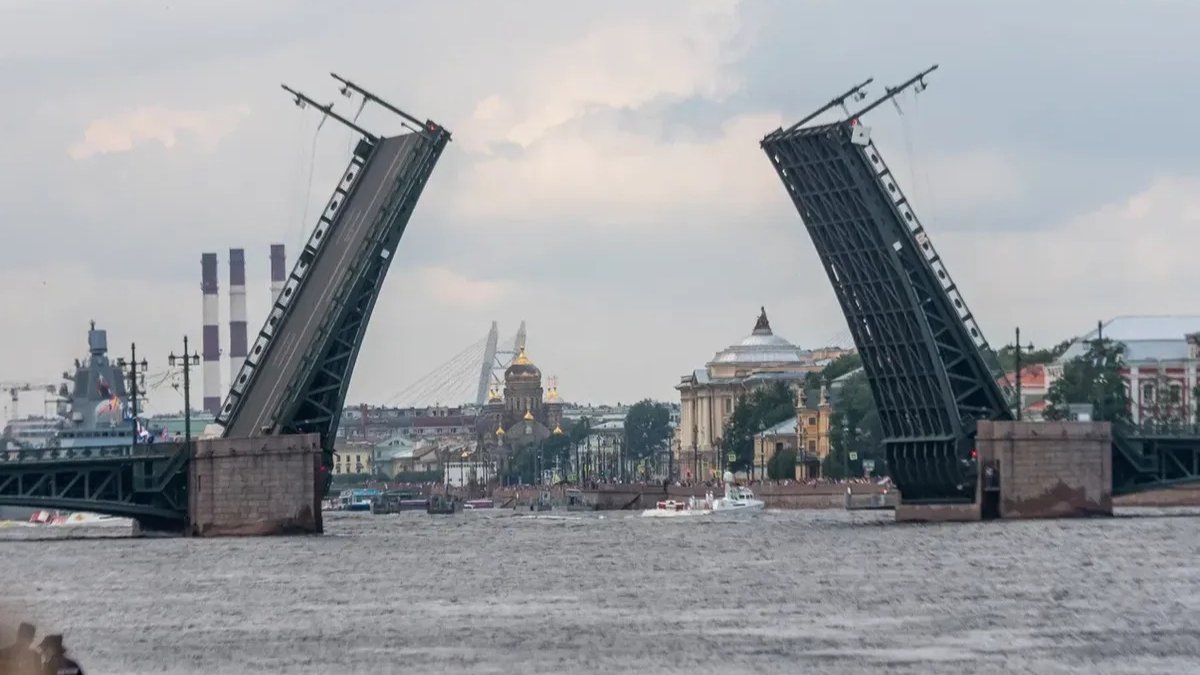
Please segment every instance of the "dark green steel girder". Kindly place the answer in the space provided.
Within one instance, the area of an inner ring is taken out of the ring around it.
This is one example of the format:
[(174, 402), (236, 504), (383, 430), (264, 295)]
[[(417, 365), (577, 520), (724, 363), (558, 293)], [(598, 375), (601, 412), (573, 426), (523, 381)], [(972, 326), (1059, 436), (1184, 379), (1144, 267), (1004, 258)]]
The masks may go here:
[(145, 521), (182, 527), (187, 521), (187, 468), (190, 454), (183, 445), (159, 444), (153, 446), (83, 449), (58, 449), (28, 450), (0, 453), (0, 505), (93, 512), (135, 518)]

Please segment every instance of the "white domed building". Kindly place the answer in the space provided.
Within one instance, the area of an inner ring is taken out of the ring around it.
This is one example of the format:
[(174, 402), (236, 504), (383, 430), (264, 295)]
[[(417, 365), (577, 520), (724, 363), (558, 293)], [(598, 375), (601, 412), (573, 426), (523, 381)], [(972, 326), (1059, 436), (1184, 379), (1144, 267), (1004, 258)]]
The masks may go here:
[(681, 397), (681, 417), (677, 449), (682, 476), (692, 475), (702, 479), (725, 466), (722, 458), (717, 457), (718, 447), (726, 421), (733, 411), (739, 397), (758, 386), (777, 381), (793, 384), (801, 384), (810, 372), (818, 372), (831, 361), (850, 350), (831, 348), (816, 350), (801, 349), (772, 331), (763, 307), (752, 332), (739, 342), (720, 351), (702, 368), (682, 377), (677, 389)]

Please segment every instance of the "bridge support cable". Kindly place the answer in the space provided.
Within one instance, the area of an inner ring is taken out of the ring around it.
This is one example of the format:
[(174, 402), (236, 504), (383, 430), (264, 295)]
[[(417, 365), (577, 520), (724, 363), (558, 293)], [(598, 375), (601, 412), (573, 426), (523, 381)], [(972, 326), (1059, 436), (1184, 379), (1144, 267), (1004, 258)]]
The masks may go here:
[(479, 369), (486, 350), (488, 338), (486, 337), (477, 341), (424, 375), (387, 400), (386, 405), (398, 405), (403, 407), (433, 405), (434, 404), (457, 405), (471, 402), (475, 394)]
[[(299, 102), (316, 108), (361, 135), (349, 164), (296, 263), (216, 418), (230, 437), (247, 437), (263, 435), (319, 433), (328, 464), (345, 396), (365, 331), (384, 279), (419, 198), (451, 134), (433, 121), (422, 122), (418, 131), (397, 136), (377, 136), (334, 113), (332, 104), (323, 106), (300, 93), (285, 87)], [(404, 113), (405, 121), (416, 119)]]
[[(976, 322), (902, 190), (859, 118), (924, 78), (932, 68), (901, 84), (843, 121), (806, 127), (796, 125), (767, 134), (761, 143), (809, 232), (845, 315), (879, 411), (889, 469), (908, 502), (973, 501), (976, 466), (973, 443), (975, 422), (982, 419), (1009, 419), (1010, 411), (989, 361), (990, 350)], [(836, 98), (817, 115), (841, 102)], [(861, 90), (861, 84), (842, 97)]]
[[(493, 380), (493, 369), (499, 367), (501, 371), (511, 363), (511, 355), (506, 359), (505, 354), (515, 353), (509, 348), (518, 341), (517, 337), (503, 341), (498, 338), (496, 323), (493, 322), (492, 328), (486, 336), (465, 348), (421, 377), (387, 400), (385, 405), (397, 405), (401, 407), (422, 407), (436, 404), (454, 406), (473, 403), (478, 404), (478, 388), (483, 385), (483, 403), (487, 402), (488, 391), (497, 383)], [(497, 365), (503, 359), (503, 365)]]

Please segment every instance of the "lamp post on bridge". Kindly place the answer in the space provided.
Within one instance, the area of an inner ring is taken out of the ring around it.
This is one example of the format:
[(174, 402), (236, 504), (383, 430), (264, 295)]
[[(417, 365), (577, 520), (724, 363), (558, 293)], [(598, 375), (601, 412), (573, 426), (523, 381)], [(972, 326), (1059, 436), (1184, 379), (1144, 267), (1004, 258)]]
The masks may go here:
[(148, 366), (147, 362), (144, 358), (139, 362), (136, 356), (136, 344), (131, 342), (131, 356), (127, 363), (123, 357), (117, 359), (117, 366), (123, 371), (128, 368), (129, 372), (131, 416), (132, 430), (132, 438), (131, 445), (137, 445), (139, 433), (139, 416), (138, 397), (140, 393), (141, 380), (144, 378), (144, 374), (139, 378), (139, 368), (144, 372)]
[[(1021, 361), (1022, 349), (1019, 326), (1015, 328), (1015, 348), (1014, 352), (1015, 360), (1015, 378), (1016, 400), (1016, 407), (1015, 418), (1018, 422), (1022, 420), (1022, 410), (1023, 406), (1022, 391), (1022, 365)], [(1029, 351), (1033, 351), (1034, 347), (1031, 342), (1028, 347)]]
[(168, 361), (170, 367), (181, 366), (184, 380), (183, 384), (185, 427), (185, 446), (190, 447), (191, 433), (190, 394), (190, 374), (191, 368), (200, 364), (200, 356), (194, 352), (189, 355), (188, 339), (186, 334), (183, 339), (183, 356), (176, 356), (173, 351), (169, 354)]

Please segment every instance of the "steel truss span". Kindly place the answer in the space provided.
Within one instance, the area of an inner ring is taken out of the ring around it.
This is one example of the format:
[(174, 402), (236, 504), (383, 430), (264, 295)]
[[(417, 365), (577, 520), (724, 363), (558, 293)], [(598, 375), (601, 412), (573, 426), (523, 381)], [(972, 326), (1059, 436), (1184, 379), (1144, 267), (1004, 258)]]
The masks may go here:
[(39, 449), (0, 453), (0, 505), (93, 512), (136, 518), (145, 525), (170, 530), (181, 529), (187, 518), (187, 465), (190, 452), (181, 444), (157, 444), (148, 446), (68, 449)]
[[(427, 181), (451, 135), (447, 130), (429, 121), (405, 135), (377, 138), (338, 118), (364, 135), (259, 334), (217, 418), (227, 437), (320, 433), (328, 465), (350, 378), (375, 302), (400, 240)], [(290, 93), (316, 107), (312, 100), (289, 89)], [(328, 107), (316, 106), (328, 115), (337, 118)], [(383, 104), (410, 121), (415, 118)]]
[[(990, 351), (977, 324), (912, 208), (856, 114), (844, 121), (807, 127), (796, 126), (768, 134), (761, 144), (786, 188), (811, 237), (845, 315), (879, 411), (888, 467), (906, 502), (973, 501), (975, 494), (974, 434), (976, 421), (1011, 419), (1011, 414), (989, 359)], [(868, 108), (874, 107), (908, 85), (902, 85)]]

